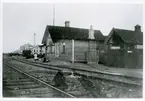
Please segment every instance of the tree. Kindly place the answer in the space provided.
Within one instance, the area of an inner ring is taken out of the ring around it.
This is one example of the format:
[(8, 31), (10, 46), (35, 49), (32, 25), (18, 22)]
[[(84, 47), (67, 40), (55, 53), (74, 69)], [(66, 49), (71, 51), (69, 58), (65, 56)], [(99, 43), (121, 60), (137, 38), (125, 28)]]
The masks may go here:
[(31, 50), (23, 50), (22, 55), (27, 58), (27, 59), (32, 57), (31, 52)]

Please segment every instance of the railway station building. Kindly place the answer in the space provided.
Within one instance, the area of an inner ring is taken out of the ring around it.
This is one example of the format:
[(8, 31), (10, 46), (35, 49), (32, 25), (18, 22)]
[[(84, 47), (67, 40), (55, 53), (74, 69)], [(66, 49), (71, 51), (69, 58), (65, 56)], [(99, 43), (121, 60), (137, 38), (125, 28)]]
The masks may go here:
[(42, 41), (42, 44), (44, 44), (46, 52), (46, 57), (52, 58), (56, 58), (62, 60), (74, 62), (85, 62), (89, 63), (94, 62), (98, 62), (99, 56), (100, 53), (103, 52), (103, 46), (105, 39), (105, 35), (104, 37), (100, 30), (94, 30), (92, 25), (91, 27), (90, 25), (90, 29), (89, 29), (70, 27), (70, 23), (71, 22), (67, 21), (65, 22), (65, 26), (53, 26), (47, 25), (46, 27)]

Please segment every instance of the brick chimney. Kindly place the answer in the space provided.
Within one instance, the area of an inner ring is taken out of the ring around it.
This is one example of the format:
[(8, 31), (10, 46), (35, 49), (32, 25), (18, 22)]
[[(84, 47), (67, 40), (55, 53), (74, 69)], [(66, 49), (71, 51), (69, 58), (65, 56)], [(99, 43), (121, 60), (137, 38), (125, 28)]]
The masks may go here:
[(70, 21), (65, 21), (65, 27), (70, 27)]
[(96, 39), (94, 37), (94, 33), (93, 26), (91, 24), (89, 31), (89, 39)]
[(141, 26), (140, 25), (136, 25), (135, 27), (135, 31), (140, 32), (141, 32)]

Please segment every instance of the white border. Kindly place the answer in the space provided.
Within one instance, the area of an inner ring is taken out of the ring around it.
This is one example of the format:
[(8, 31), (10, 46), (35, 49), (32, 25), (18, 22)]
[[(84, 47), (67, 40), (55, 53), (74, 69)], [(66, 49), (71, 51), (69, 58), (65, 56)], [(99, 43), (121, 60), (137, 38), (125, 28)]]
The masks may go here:
[[(80, 1), (76, 0), (70, 0), (72, 1), (68, 0), (2, 0), (2, 2), (0, 2), (0, 23), (1, 21), (0, 26), (0, 41), (1, 39), (0, 46), (1, 47), (0, 50), (1, 55), (0, 62), (0, 81), (2, 82), (2, 60), (3, 44), (3, 33), (2, 35), (3, 31), (2, 31), (3, 29), (3, 24), (2, 26), (3, 20), (3, 3), (111, 3), (128, 4), (144, 4), (143, 8), (144, 8), (143, 10), (145, 11), (145, 4), (144, 0), (78, 0)], [(63, 101), (61, 100), (66, 101), (71, 100), (75, 101), (76, 100), (82, 101), (83, 100), (87, 101), (89, 100), (93, 101), (100, 100), (98, 101), (111, 100), (109, 101), (116, 100), (114, 101), (118, 100), (122, 100), (120, 101), (125, 100), (132, 101), (141, 100), (143, 101), (144, 99), (144, 92), (143, 95), (143, 99), (132, 99), (134, 98), (128, 99), (100, 99), (101, 98), (97, 99), (92, 98), (87, 99), (83, 98), (79, 99), (74, 99), (64, 98), (66, 99), (58, 98), (53, 98), (55, 99), (49, 98), (2, 98), (2, 89), (0, 89), (1, 93), (0, 91), (0, 101), (10, 101), (8, 100), (17, 101), (27, 101), (25, 100), (29, 101), (33, 100), (38, 101), (57, 101), (55, 100), (59, 101)], [(144, 27), (145, 20), (143, 19), (143, 32), (145, 32), (145, 25)], [(145, 17), (145, 13), (143, 13), (143, 17), (144, 19)], [(0, 84), (0, 88), (2, 88), (2, 83)], [(143, 88), (143, 93), (144, 91), (144, 86)], [(145, 64), (145, 61), (143, 58), (144, 62)], [(145, 70), (142, 71), (145, 72)], [(145, 38), (145, 35), (143, 35), (144, 36)], [(144, 51), (145, 53), (145, 50), (143, 50)], [(144, 79), (143, 82), (144, 84)], [(145, 42), (144, 43), (145, 45)]]
[(118, 3), (123, 4), (121, 3), (125, 4), (124, 3), (126, 4), (127, 3), (131, 4), (144, 3), (144, 0), (2, 0), (3, 3), (13, 3), (11, 2), (18, 3)]
[(3, 36), (2, 32), (4, 31), (2, 31), (3, 27), (2, 29), (3, 25), (2, 27), (3, 19), (2, 21), (3, 17), (2, 19), (3, 16), (2, 15), (3, 11), (2, 13), (3, 9), (3, 6), (1, 2), (0, 3), (0, 41), (1, 39), (0, 46), (0, 83), (1, 81), (0, 86), (0, 98), (2, 95), (2, 88), (1, 90), (2, 86), (2, 59), (3, 45), (2, 44), (3, 40)]

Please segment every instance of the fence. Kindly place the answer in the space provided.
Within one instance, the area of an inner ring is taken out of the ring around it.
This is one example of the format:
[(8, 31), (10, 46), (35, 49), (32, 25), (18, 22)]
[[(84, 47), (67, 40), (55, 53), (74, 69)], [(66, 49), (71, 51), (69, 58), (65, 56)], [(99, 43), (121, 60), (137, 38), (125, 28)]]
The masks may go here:
[(100, 54), (99, 58), (99, 62), (106, 65), (111, 66), (113, 66), (121, 68), (143, 68), (143, 50), (131, 49), (133, 50), (127, 50), (123, 49), (125, 50), (109, 50), (105, 53), (104, 54)]

